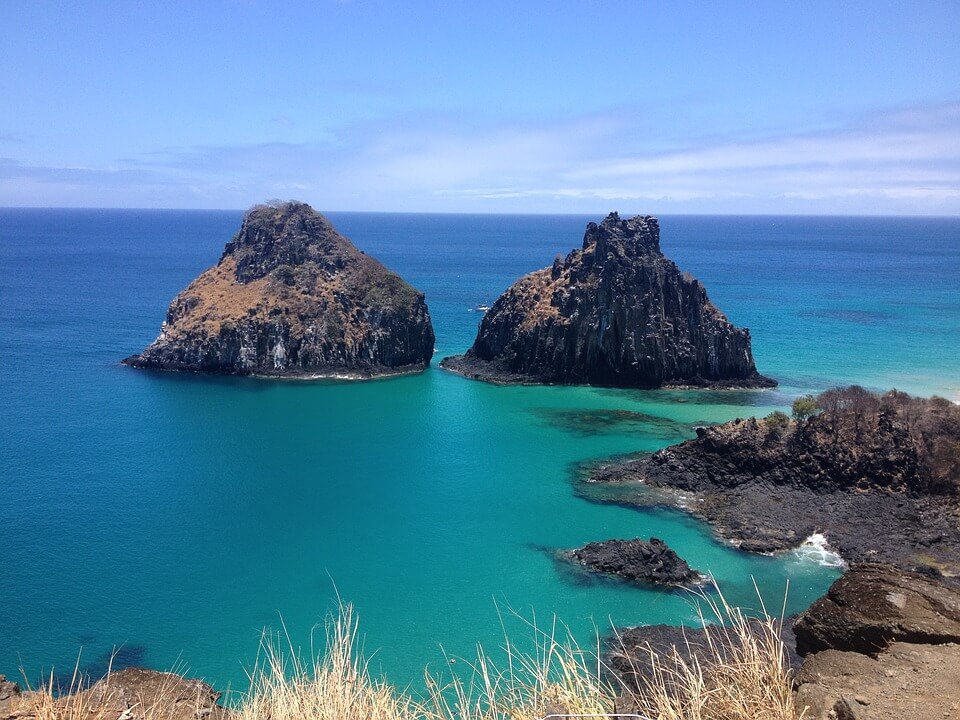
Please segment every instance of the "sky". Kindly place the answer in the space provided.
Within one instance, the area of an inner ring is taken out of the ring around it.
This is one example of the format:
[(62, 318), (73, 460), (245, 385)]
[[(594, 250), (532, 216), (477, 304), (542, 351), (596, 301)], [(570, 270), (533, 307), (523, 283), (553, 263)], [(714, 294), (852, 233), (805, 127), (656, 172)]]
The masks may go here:
[(480, 2), (249, 1), (75, 2), (0, 0), (0, 206), (208, 208), (243, 208), (266, 199), (300, 199), (322, 210), (415, 212), (605, 213), (614, 209), (649, 213), (960, 214), (960, 1), (642, 2), (484, 0)]

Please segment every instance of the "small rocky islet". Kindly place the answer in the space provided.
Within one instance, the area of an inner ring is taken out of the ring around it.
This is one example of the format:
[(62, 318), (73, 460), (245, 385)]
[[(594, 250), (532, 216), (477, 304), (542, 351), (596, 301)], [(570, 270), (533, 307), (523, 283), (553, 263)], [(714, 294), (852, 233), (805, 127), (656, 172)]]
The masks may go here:
[(647, 541), (639, 539), (616, 539), (589, 543), (580, 548), (562, 553), (562, 557), (592, 572), (622, 579), (635, 584), (661, 586), (689, 587), (701, 583), (704, 579), (701, 574), (691, 569), (689, 565), (661, 540), (655, 537)]
[(239, 232), (228, 242), (217, 265), (205, 271), (171, 302), (159, 337), (141, 353), (124, 359), (125, 364), (140, 368), (279, 377), (336, 377), (365, 378), (421, 371), (430, 364), (434, 347), (434, 332), (424, 295), (337, 232), (325, 217), (303, 202), (263, 203), (246, 212)]
[(759, 374), (753, 360), (749, 331), (735, 326), (709, 300), (704, 286), (665, 256), (661, 250), (659, 221), (650, 215), (624, 219), (612, 212), (600, 223), (589, 223), (581, 246), (548, 267), (525, 276), (503, 293), (483, 317), (473, 346), (463, 355), (444, 358), (440, 366), (472, 378), (498, 383), (586, 384), (611, 387), (650, 388), (669, 386), (723, 387), (773, 387), (776, 382)]

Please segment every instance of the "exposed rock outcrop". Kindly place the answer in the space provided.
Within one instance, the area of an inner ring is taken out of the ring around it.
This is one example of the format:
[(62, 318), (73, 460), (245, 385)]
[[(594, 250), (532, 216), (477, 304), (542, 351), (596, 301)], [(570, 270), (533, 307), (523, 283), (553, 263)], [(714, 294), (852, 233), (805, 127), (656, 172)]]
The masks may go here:
[(930, 578), (881, 565), (856, 566), (833, 584), (826, 595), (815, 602), (794, 624), (798, 653), (804, 655), (829, 649), (875, 655), (883, 651), (893, 642), (924, 644), (960, 643), (960, 592)]
[[(580, 491), (593, 499), (645, 506), (662, 503), (674, 504), (710, 522), (719, 534), (741, 545), (741, 549), (768, 552), (794, 548), (815, 532), (826, 534), (831, 546), (850, 562), (885, 561), (907, 570), (918, 569), (955, 577), (960, 571), (960, 503), (957, 496), (960, 479), (960, 408), (945, 400), (913, 398), (897, 391), (878, 396), (857, 387), (826, 392), (820, 397), (821, 413), (795, 422), (781, 415), (762, 420), (741, 420), (697, 431), (698, 438), (635, 460), (613, 464), (593, 472)], [(604, 484), (617, 484), (616, 492), (606, 497)]]
[(322, 216), (304, 203), (291, 202), (256, 206), (246, 213), (240, 231), (226, 246), (218, 265), (205, 271), (172, 301), (159, 337), (142, 353), (123, 360), (128, 365), (146, 368), (276, 376), (335, 376), (366, 377), (422, 370), (431, 362), (435, 336), (423, 295), (376, 260), (357, 249)]
[[(646, 681), (654, 679), (657, 673), (654, 663), (655, 657), (661, 665), (676, 656), (688, 664), (695, 660), (705, 666), (715, 662), (718, 657), (729, 657), (737, 639), (734, 633), (725, 633), (719, 626), (685, 627), (658, 624), (619, 629), (605, 644), (605, 658), (607, 667), (615, 674), (624, 687), (633, 690), (640, 690)], [(796, 653), (791, 621), (787, 618), (778, 628), (784, 651), (785, 659), (792, 668), (798, 669), (803, 661)], [(766, 636), (767, 632), (759, 618), (752, 621), (752, 631), (757, 638)]]
[(795, 680), (797, 704), (811, 720), (901, 720), (908, 717), (925, 718), (960, 717), (960, 613), (960, 593), (931, 578), (903, 572), (889, 566), (867, 565), (853, 567), (848, 574), (836, 581), (825, 596), (816, 602), (794, 625), (798, 651), (807, 656)]
[(942, 720), (960, 717), (960, 644), (924, 645), (897, 642), (876, 658), (856, 653), (828, 650), (809, 657), (795, 679), (797, 707), (804, 710), (803, 720)]
[(611, 540), (591, 543), (566, 553), (567, 557), (590, 571), (618, 577), (634, 583), (681, 586), (692, 585), (701, 581), (702, 577), (660, 539), (652, 537), (649, 542), (638, 539), (628, 540)]
[(579, 384), (647, 388), (668, 385), (765, 387), (777, 384), (757, 372), (752, 355), (749, 331), (733, 326), (709, 300), (702, 283), (682, 271), (660, 251), (658, 219), (646, 215), (623, 220), (614, 212), (599, 224), (589, 223), (581, 247), (548, 267), (523, 277), (502, 295), (482, 319), (475, 342), (465, 355), (445, 358), (441, 366), (474, 378), (496, 382)]

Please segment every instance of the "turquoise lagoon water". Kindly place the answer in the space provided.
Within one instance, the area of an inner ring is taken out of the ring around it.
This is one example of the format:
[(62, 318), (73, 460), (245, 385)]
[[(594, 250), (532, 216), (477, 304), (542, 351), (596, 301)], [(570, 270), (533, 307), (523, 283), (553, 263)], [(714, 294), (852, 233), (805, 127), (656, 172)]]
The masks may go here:
[[(398, 684), (417, 683), (426, 664), (444, 665), (443, 653), (471, 656), (477, 641), (495, 649), (502, 639), (501, 614), (513, 636), (525, 633), (521, 617), (548, 624), (555, 615), (584, 641), (616, 624), (691, 623), (695, 616), (689, 597), (587, 578), (553, 561), (550, 550), (613, 537), (662, 537), (698, 569), (712, 572), (731, 601), (756, 606), (753, 579), (777, 609), (789, 579), (788, 611), (797, 612), (825, 590), (836, 572), (798, 556), (771, 558), (741, 554), (713, 540), (708, 530), (681, 514), (593, 504), (575, 496), (573, 480), (578, 463), (666, 445), (691, 436), (695, 425), (768, 412), (788, 404), (794, 395), (848, 382), (957, 397), (960, 387), (960, 221), (953, 219), (748, 217), (662, 217), (663, 250), (706, 283), (712, 299), (737, 323), (752, 328), (758, 368), (783, 382), (776, 392), (648, 392), (585, 388), (489, 386), (432, 368), (421, 375), (366, 383), (286, 382), (145, 373), (117, 363), (154, 339), (169, 300), (197, 273), (214, 262), (241, 219), (239, 212), (0, 210), (0, 672), (37, 678), (42, 670), (70, 671), (82, 647), (81, 664), (94, 673), (113, 647), (124, 646), (119, 659), (164, 669), (178, 664), (222, 687), (242, 687), (262, 629), (285, 623), (295, 642), (305, 644), (339, 594), (357, 607), (374, 668)], [(493, 299), (519, 275), (542, 266), (580, 242), (586, 217), (452, 216), (330, 213), (339, 229), (426, 292), (437, 333), (438, 359), (468, 347), (480, 316), (468, 309)]]

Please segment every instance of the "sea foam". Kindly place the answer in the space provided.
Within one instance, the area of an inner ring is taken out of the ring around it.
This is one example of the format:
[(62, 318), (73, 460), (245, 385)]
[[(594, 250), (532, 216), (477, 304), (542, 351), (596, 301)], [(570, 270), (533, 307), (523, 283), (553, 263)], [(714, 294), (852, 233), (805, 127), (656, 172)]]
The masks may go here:
[(825, 533), (813, 533), (796, 548), (794, 552), (799, 559), (806, 561), (811, 561), (827, 567), (838, 568), (846, 568), (847, 564), (839, 554), (831, 548)]

